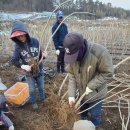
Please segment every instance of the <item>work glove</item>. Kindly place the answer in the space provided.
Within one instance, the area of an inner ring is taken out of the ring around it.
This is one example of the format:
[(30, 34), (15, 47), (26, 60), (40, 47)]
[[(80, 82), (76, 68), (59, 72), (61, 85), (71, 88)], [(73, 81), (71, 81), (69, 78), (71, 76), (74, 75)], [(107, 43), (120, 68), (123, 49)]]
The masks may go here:
[(3, 125), (3, 123), (4, 122), (0, 121), (0, 125)]
[(29, 72), (31, 71), (31, 66), (27, 65), (21, 65), (21, 68), (26, 71)]
[(47, 55), (47, 51), (43, 51), (42, 54), (44, 58), (46, 58), (48, 54)]
[(75, 97), (69, 97), (69, 103), (70, 107), (73, 107), (75, 103)]
[(87, 95), (91, 93), (92, 92), (94, 91), (92, 90), (87, 87), (86, 88), (86, 93), (85, 91), (86, 95)]
[(12, 126), (14, 125), (10, 126), (8, 130), (14, 130), (14, 126)]
[(56, 50), (56, 55), (59, 55), (60, 54), (60, 50)]

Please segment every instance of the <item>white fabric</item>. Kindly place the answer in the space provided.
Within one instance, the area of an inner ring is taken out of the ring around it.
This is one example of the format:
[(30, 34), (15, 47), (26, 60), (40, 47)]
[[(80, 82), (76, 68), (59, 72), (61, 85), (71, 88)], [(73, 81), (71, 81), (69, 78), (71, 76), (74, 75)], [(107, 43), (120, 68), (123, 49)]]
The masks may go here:
[(0, 77), (0, 90), (3, 91), (7, 89), (7, 88), (2, 82)]
[(95, 126), (94, 125), (91, 121), (85, 120), (80, 120), (78, 121), (77, 121), (74, 123), (73, 130), (96, 130)]
[(14, 130), (14, 126), (13, 125), (9, 127), (9, 130)]
[(43, 51), (42, 54), (44, 57), (47, 57), (48, 53), (47, 55), (47, 51)]
[(3, 123), (4, 122), (0, 121), (0, 125), (3, 125)]
[(75, 102), (75, 98), (73, 97), (69, 97), (69, 103), (73, 102), (74, 104)]
[(70, 107), (73, 107), (75, 103), (75, 98), (73, 97), (69, 97), (69, 103)]
[(86, 88), (86, 95), (87, 95), (92, 92), (94, 92), (92, 90), (87, 87)]
[(56, 55), (59, 55), (60, 54), (60, 50), (56, 50)]
[(27, 71), (28, 72), (32, 71), (31, 70), (31, 66), (27, 65), (22, 65), (21, 67), (22, 69)]

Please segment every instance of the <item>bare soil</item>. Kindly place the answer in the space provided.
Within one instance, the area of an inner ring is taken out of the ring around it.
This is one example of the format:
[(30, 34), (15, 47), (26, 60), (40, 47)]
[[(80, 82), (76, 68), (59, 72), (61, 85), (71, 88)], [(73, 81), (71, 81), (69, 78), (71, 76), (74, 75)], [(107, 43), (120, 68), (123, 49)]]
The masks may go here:
[[(55, 78), (51, 80), (50, 84), (45, 84), (46, 100), (43, 102), (38, 99), (38, 102), (39, 108), (37, 111), (33, 111), (31, 105), (31, 103), (28, 103), (23, 106), (19, 107), (10, 106), (10, 108), (13, 112), (14, 113), (13, 117), (12, 115), (9, 116), (12, 120), (14, 124), (15, 128), (15, 130), (72, 130), (72, 128), (74, 121), (78, 120), (79, 118), (74, 111), (74, 110), (69, 108), (68, 103), (66, 99), (62, 101), (61, 101), (60, 97), (57, 96), (58, 90), (64, 78), (64, 76), (60, 74), (60, 75), (57, 74)], [(122, 129), (121, 124), (119, 113), (117, 108), (103, 108), (102, 120), (102, 124), (99, 130), (120, 130)], [(14, 67), (10, 67), (5, 69), (0, 68), (0, 77), (1, 77), (4, 84), (8, 87), (10, 87), (18, 81), (17, 75), (15, 74), (20, 73), (21, 73), (21, 70), (17, 69)], [(0, 63), (4, 63), (8, 60), (0, 58)], [(125, 114), (127, 114), (126, 108), (121, 111)], [(7, 129), (2, 126), (1, 125), (0, 130), (5, 130)], [(54, 64), (50, 64), (51, 68), (52, 67), (56, 66)], [(129, 130), (130, 130), (130, 123), (128, 129)], [(66, 83), (65, 88), (67, 88), (67, 84)]]

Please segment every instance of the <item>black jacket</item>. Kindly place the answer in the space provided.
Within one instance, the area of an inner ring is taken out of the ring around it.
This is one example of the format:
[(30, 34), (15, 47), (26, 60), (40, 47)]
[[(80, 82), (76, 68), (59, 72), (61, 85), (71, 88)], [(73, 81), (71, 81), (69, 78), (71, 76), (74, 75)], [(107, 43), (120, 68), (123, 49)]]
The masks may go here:
[[(63, 46), (63, 42), (65, 37), (68, 33), (67, 25), (64, 23), (62, 23), (60, 27), (57, 31), (53, 37), (53, 40), (56, 50), (59, 49), (59, 46)], [(60, 23), (57, 22), (53, 25), (52, 30), (52, 34), (53, 34), (59, 25)]]

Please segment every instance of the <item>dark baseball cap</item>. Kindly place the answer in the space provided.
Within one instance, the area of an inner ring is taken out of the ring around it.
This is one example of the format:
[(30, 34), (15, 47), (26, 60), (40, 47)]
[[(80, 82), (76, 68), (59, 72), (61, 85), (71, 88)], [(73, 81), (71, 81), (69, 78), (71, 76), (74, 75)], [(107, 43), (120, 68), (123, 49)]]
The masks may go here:
[(62, 19), (64, 15), (62, 11), (60, 10), (58, 10), (56, 14), (56, 15), (58, 18), (62, 17)]
[(67, 63), (71, 64), (75, 62), (76, 62), (79, 52), (79, 51), (83, 44), (84, 39), (83, 38), (82, 34), (75, 32), (70, 32), (72, 33), (68, 33), (65, 38), (64, 41), (63, 45), (65, 49), (65, 54), (64, 61)]

